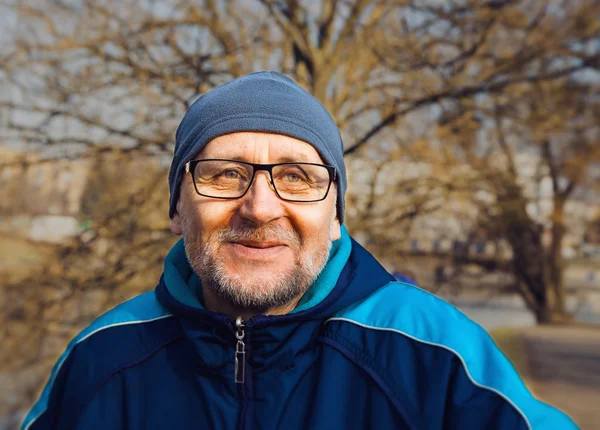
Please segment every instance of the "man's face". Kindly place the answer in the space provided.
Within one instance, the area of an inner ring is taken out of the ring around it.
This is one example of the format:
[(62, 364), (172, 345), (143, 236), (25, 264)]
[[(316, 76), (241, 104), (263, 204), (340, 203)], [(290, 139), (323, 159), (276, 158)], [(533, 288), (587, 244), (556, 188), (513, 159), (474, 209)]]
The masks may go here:
[[(340, 225), (336, 217), (336, 189), (333, 184), (325, 200), (307, 203), (287, 202), (280, 199), (270, 187), (268, 171), (258, 171), (248, 192), (240, 199), (226, 200), (200, 196), (195, 192), (191, 174), (185, 175), (176, 212), (171, 222), (171, 229), (176, 234), (183, 234), (188, 259), (203, 281), (203, 285), (237, 308), (252, 309), (262, 312), (275, 307), (283, 306), (304, 294), (312, 284), (326, 262), (332, 241), (340, 238)], [(294, 161), (301, 162), (324, 163), (317, 151), (308, 143), (283, 135), (252, 132), (238, 132), (214, 138), (194, 159), (222, 158), (265, 164)]]

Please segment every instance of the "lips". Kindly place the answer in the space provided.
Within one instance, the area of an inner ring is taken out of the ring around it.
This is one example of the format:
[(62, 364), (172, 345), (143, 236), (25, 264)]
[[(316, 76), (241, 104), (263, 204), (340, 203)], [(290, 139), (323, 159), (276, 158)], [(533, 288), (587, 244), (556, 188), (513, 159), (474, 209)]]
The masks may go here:
[(237, 242), (233, 242), (233, 243), (247, 247), (252, 248), (262, 249), (274, 247), (279, 246), (287, 246), (283, 243), (266, 241), (235, 241)]
[(289, 247), (278, 242), (260, 242), (244, 241), (242, 242), (232, 242), (228, 243), (228, 247), (231, 251), (230, 256), (241, 261), (246, 260), (252, 260), (259, 262), (269, 260), (283, 255), (282, 253), (290, 250)]

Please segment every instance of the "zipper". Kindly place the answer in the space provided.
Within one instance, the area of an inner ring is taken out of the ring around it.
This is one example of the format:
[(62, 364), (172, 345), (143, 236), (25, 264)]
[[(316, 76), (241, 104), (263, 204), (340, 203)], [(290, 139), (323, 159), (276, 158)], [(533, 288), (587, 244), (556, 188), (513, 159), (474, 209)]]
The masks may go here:
[(235, 351), (235, 374), (234, 378), (236, 383), (243, 384), (245, 383), (245, 367), (246, 363), (244, 338), (245, 336), (245, 327), (243, 319), (238, 316), (235, 322), (236, 331), (235, 335), (237, 340)]

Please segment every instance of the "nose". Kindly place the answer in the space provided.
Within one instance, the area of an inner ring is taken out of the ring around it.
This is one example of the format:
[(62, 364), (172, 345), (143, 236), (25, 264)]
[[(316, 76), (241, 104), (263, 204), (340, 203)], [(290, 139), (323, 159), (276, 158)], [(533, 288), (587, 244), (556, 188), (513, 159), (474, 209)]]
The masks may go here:
[(242, 199), (241, 205), (239, 209), (240, 216), (258, 226), (264, 225), (281, 217), (286, 213), (281, 199), (277, 195), (270, 181), (269, 173), (265, 171), (256, 172), (254, 180), (250, 188)]

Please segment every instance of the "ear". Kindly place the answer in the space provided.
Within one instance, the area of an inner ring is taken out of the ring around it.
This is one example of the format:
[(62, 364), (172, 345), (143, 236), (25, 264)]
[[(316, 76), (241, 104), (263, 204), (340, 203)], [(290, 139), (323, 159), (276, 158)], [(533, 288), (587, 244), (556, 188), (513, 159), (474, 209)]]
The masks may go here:
[(182, 227), (181, 218), (179, 213), (180, 205), (181, 200), (179, 200), (176, 205), (176, 208), (174, 212), (173, 216), (170, 221), (170, 229), (173, 234), (178, 235), (182, 235)]
[(332, 241), (339, 240), (341, 237), (341, 226), (338, 218), (337, 217), (333, 220), (332, 225), (331, 232), (331, 236), (330, 240)]

